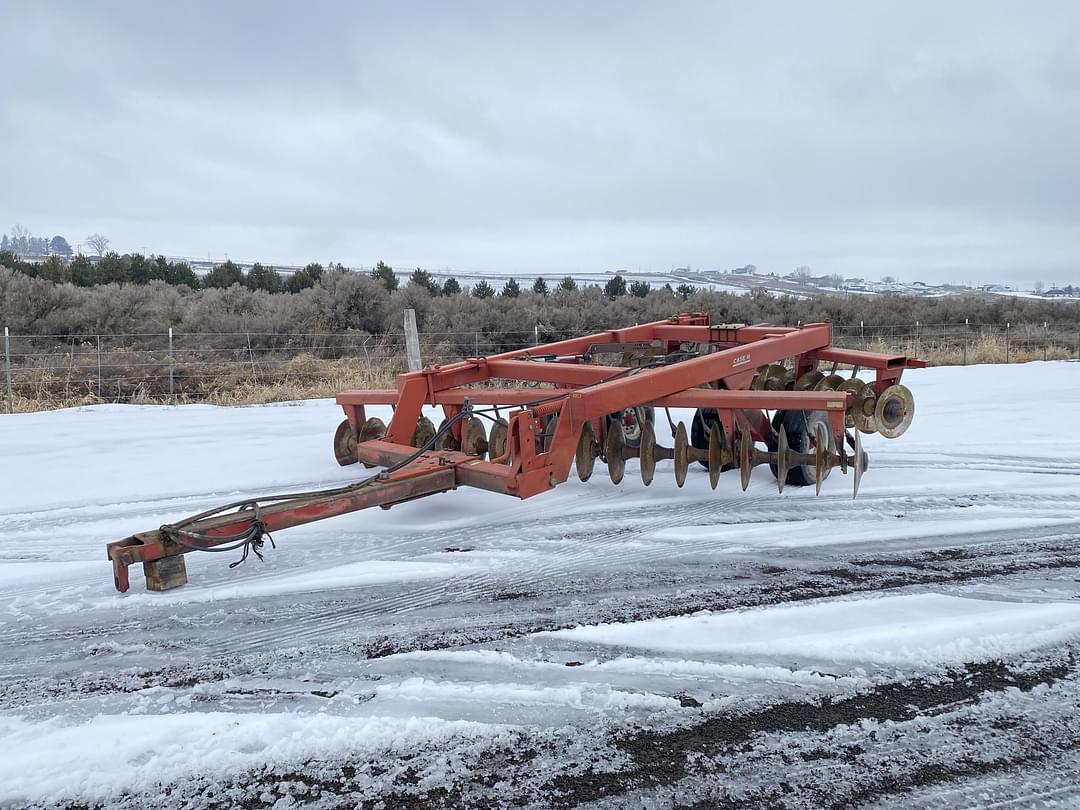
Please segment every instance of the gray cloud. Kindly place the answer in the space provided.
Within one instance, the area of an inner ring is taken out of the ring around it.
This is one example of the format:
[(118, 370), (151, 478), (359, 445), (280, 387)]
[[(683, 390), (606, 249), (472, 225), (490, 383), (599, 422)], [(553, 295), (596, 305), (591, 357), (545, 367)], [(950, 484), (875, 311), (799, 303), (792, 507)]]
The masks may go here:
[(120, 248), (300, 261), (311, 259), (546, 271), (755, 263), (780, 272), (805, 262), (824, 272), (970, 280), (1078, 280), (1080, 156), (1080, 11), (1073, 3), (984, 3), (546, 4), (218, 3), (7, 3), (0, 7), (0, 154), (4, 155), (0, 228), (14, 221), (79, 240), (89, 231), (105, 231)]

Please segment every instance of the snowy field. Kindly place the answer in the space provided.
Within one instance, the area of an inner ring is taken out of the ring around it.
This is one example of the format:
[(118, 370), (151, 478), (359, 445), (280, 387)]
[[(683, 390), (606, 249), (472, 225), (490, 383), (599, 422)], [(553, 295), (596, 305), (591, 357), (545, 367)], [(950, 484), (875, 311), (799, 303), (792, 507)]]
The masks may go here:
[(650, 488), (642, 487), (633, 461), (622, 486), (612, 487), (601, 464), (590, 483), (571, 482), (527, 503), (468, 489), (281, 532), (264, 560), (229, 569), (233, 554), (189, 554), (189, 585), (164, 594), (148, 593), (135, 566), (129, 594), (115, 594), (104, 543), (248, 494), (342, 483), (361, 473), (335, 465), (329, 443), (341, 414), (330, 400), (247, 408), (99, 406), (0, 419), (0, 806), (315, 807), (1080, 807), (1080, 363), (1036, 363), (907, 372), (918, 406), (913, 427), (898, 441), (866, 440), (871, 465), (853, 502), (850, 476), (831, 475), (820, 495), (788, 487), (780, 496), (766, 467), (758, 467), (745, 494), (733, 472), (712, 492), (700, 467), (679, 490), (665, 461)]

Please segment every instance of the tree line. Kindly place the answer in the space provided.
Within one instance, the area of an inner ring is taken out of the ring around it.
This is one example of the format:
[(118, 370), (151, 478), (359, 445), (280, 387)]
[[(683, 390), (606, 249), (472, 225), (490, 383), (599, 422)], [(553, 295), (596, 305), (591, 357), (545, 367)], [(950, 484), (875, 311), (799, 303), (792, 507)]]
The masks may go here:
[[(80, 288), (111, 284), (128, 284), (143, 285), (156, 281), (192, 289), (226, 289), (234, 285), (270, 293), (297, 293), (315, 285), (326, 271), (345, 271), (342, 265), (310, 263), (300, 270), (284, 276), (272, 266), (256, 263), (247, 271), (231, 260), (226, 260), (201, 277), (184, 260), (174, 261), (162, 256), (108, 252), (96, 259), (80, 254), (68, 259), (58, 255), (51, 255), (43, 261), (28, 261), (10, 251), (0, 251), (0, 264), (30, 277), (56, 283), (69, 283)], [(466, 289), (452, 276), (440, 283), (428, 270), (416, 268), (405, 283), (422, 288), (434, 297), (468, 294), (475, 298), (518, 297), (524, 289), (516, 278), (509, 278), (498, 292), (486, 279)], [(603, 285), (604, 293), (610, 300), (627, 294), (644, 299), (652, 289), (648, 282), (634, 281), (628, 284), (622, 276), (616, 274)], [(401, 286), (401, 279), (391, 266), (380, 260), (369, 273), (391, 294)], [(551, 285), (542, 277), (536, 278), (528, 288), (533, 293), (547, 295), (552, 290), (575, 291), (578, 287), (577, 281), (569, 274)], [(668, 291), (685, 299), (695, 292), (693, 285), (681, 284), (674, 288), (666, 286)]]
[[(0, 267), (0, 326), (10, 326), (12, 333), (70, 340), (70, 336), (159, 334), (171, 327), (182, 333), (251, 333), (253, 345), (297, 346), (296, 335), (400, 334), (404, 309), (414, 308), (420, 329), (430, 335), (446, 335), (447, 353), (472, 353), (478, 335), (484, 350), (506, 350), (529, 343), (534, 331), (544, 341), (666, 318), (679, 311), (708, 311), (715, 323), (769, 323), (785, 325), (819, 321), (866, 326), (960, 323), (1011, 325), (1051, 323), (1055, 328), (1080, 329), (1080, 304), (998, 296), (951, 296), (938, 298), (823, 295), (808, 299), (775, 296), (762, 291), (744, 295), (695, 289), (651, 288), (643, 292), (615, 276), (605, 286), (579, 285), (571, 278), (549, 284), (545, 279), (509, 280), (500, 291), (485, 281), (458, 293), (419, 270), (403, 283), (383, 265), (366, 274), (335, 267), (306, 269), (312, 284), (294, 292), (275, 293), (245, 285), (253, 273), (249, 272), (239, 282), (230, 270), (230, 285), (198, 288), (154, 277), (143, 283), (109, 282), (87, 287)], [(150, 267), (162, 267), (155, 258)]]

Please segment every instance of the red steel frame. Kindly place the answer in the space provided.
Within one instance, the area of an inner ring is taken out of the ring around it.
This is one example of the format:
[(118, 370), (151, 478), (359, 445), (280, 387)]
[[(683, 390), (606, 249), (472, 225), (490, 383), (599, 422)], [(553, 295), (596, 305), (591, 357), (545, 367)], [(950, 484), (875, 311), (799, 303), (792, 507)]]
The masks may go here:
[[(842, 436), (849, 393), (833, 391), (748, 391), (757, 368), (793, 357), (796, 376), (812, 369), (817, 361), (846, 364), (874, 370), (877, 393), (899, 381), (904, 368), (924, 367), (924, 360), (831, 347), (831, 324), (820, 323), (791, 328), (769, 326), (710, 325), (708, 314), (692, 313), (657, 322), (425, 369), (398, 376), (396, 391), (352, 390), (337, 396), (355, 436), (366, 419), (365, 406), (392, 404), (395, 410), (384, 437), (357, 444), (358, 462), (390, 468), (417, 454), (410, 443), (423, 406), (441, 406), (448, 417), (458, 415), (467, 403), (510, 408), (506, 458), (486, 461), (457, 451), (431, 450), (369, 485), (342, 495), (313, 496), (263, 507), (260, 517), (268, 532), (372, 506), (386, 506), (466, 485), (528, 499), (568, 480), (582, 428), (590, 421), (599, 437), (605, 415), (640, 405), (716, 409), (729, 443), (739, 430), (748, 430), (756, 441), (768, 441), (769, 422), (753, 413), (771, 409), (825, 411), (835, 435)], [(127, 566), (136, 562), (149, 563), (193, 550), (169, 539), (163, 532), (151, 530), (108, 545), (118, 591), (129, 589)], [(624, 367), (593, 364), (592, 355), (633, 346), (651, 345), (665, 355), (685, 344), (695, 344), (703, 350), (689, 359), (627, 373)], [(251, 526), (251, 510), (208, 518), (195, 526), (205, 536), (226, 538)], [(550, 387), (472, 388), (492, 380), (545, 383)], [(558, 415), (554, 433), (545, 451), (536, 439), (549, 415)], [(451, 428), (460, 440), (460, 420)]]

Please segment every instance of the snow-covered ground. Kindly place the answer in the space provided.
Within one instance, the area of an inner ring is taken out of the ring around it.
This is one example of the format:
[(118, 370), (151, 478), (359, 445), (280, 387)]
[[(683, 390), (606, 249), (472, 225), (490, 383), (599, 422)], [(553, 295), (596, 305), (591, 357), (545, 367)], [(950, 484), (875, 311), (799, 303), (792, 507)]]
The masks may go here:
[(240, 496), (345, 482), (360, 473), (334, 464), (329, 441), (341, 414), (329, 400), (247, 408), (102, 406), (0, 419), (0, 805), (252, 806), (281, 805), (421, 807), (496, 806), (882, 806), (1077, 805), (1080, 761), (1080, 432), (1080, 363), (1034, 363), (908, 372), (918, 405), (912, 430), (894, 442), (869, 438), (870, 468), (854, 501), (848, 476), (830, 476), (821, 494), (788, 488), (779, 496), (767, 468), (758, 468), (746, 494), (732, 472), (713, 493), (701, 468), (678, 490), (665, 461), (647, 490), (630, 462), (623, 486), (612, 487), (603, 471), (526, 502), (468, 489), (281, 532), (264, 560), (228, 569), (234, 555), (188, 554), (189, 585), (164, 594), (145, 593), (137, 568), (128, 595), (114, 593), (104, 543)]

